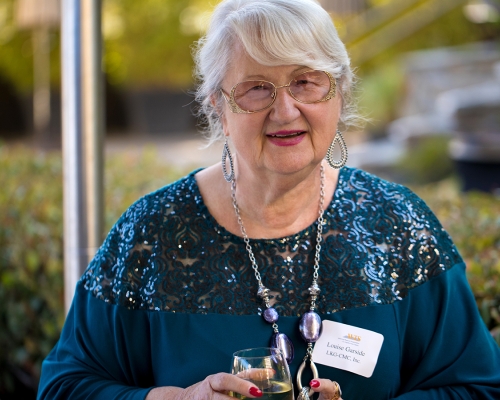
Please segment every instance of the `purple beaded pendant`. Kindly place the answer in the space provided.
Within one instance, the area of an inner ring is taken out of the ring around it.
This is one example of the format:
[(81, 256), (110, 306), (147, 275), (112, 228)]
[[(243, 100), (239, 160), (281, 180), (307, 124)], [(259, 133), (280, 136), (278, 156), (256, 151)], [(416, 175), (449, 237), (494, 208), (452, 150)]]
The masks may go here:
[(268, 323), (272, 324), (278, 321), (279, 317), (277, 310), (272, 307), (270, 307), (265, 310), (262, 315), (263, 315), (264, 320)]
[(322, 325), (320, 316), (316, 312), (312, 311), (307, 311), (302, 317), (300, 321), (299, 326), (300, 333), (304, 341), (308, 343), (312, 343), (316, 342), (319, 338), (321, 334), (322, 330)]
[(293, 344), (289, 338), (283, 333), (276, 333), (272, 335), (271, 340), (270, 346), (272, 347), (281, 349), (286, 359), (288, 364), (291, 364), (294, 358), (294, 348)]

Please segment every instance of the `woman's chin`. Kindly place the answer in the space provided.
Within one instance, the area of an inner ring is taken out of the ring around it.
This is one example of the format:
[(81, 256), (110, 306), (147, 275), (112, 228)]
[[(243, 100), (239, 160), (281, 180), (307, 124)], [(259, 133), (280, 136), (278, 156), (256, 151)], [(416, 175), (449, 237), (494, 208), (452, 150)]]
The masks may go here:
[(272, 173), (282, 175), (288, 175), (299, 174), (305, 171), (305, 170), (313, 168), (319, 164), (322, 160), (316, 160), (312, 157), (306, 157), (306, 154), (302, 153), (298, 154), (292, 154), (281, 157), (275, 154), (271, 155), (271, 156), (264, 164), (264, 168), (268, 173)]

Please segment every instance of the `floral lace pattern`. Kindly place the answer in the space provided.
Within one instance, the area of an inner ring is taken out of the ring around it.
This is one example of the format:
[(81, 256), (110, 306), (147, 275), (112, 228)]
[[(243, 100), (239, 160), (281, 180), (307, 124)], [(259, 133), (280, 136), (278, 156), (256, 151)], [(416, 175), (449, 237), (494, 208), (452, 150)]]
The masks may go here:
[[(86, 289), (99, 299), (128, 308), (190, 313), (255, 314), (262, 311), (262, 303), (256, 295), (257, 285), (243, 239), (227, 231), (211, 216), (201, 197), (193, 172), (186, 177), (140, 199), (127, 210), (113, 228), (81, 279)], [(361, 170), (345, 167), (340, 172), (339, 181), (332, 201), (325, 210), (319, 277), (321, 292), (317, 309), (321, 313), (332, 313), (340, 310), (376, 304), (388, 304), (404, 298), (409, 291), (460, 262), (461, 258), (448, 235), (423, 201), (405, 187), (385, 181)], [(273, 305), (282, 316), (298, 316), (308, 310), (308, 288), (312, 280), (317, 223), (294, 235), (276, 239), (250, 240), (264, 285), (271, 289)]]

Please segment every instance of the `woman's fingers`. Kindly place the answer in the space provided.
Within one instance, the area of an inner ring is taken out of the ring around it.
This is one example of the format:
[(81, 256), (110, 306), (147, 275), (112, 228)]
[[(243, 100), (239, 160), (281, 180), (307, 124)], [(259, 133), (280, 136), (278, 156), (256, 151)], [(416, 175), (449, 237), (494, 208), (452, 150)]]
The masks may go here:
[(228, 396), (231, 392), (241, 394), (248, 398), (258, 398), (263, 396), (262, 391), (257, 388), (254, 384), (238, 377), (227, 373), (218, 373), (207, 377), (202, 381), (195, 384), (184, 389), (176, 387), (161, 387), (153, 388), (148, 394), (146, 400), (165, 400), (169, 399), (196, 400), (230, 400), (235, 398)]
[(254, 384), (237, 376), (225, 373), (219, 373), (214, 375), (208, 376), (206, 379), (212, 390), (216, 392), (223, 392), (221, 393), (233, 392), (241, 394), (253, 398), (257, 398), (262, 396), (262, 391)]
[(320, 393), (320, 396), (318, 400), (342, 400), (341, 395), (340, 386), (335, 382), (328, 379), (314, 379), (310, 382), (310, 386), (316, 393)]
[(272, 379), (276, 373), (275, 369), (269, 368), (253, 368), (251, 369), (245, 370), (238, 373), (235, 375), (241, 378), (256, 381), (262, 381)]

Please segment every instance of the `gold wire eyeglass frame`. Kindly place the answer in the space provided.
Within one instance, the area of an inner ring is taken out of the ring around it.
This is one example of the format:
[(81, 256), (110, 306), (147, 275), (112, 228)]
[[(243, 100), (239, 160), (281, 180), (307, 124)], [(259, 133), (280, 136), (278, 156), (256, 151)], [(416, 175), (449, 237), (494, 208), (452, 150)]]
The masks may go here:
[[(313, 104), (327, 101), (336, 96), (336, 80), (329, 72), (320, 70), (308, 70), (299, 74), (292, 78), (288, 84), (277, 86), (272, 82), (263, 80), (259, 80), (259, 82), (263, 82), (271, 84), (274, 88), (273, 94), (271, 95), (272, 99), (269, 105), (260, 109), (252, 111), (245, 110), (238, 106), (234, 98), (234, 94), (237, 86), (245, 82), (249, 82), (252, 80), (240, 82), (233, 86), (230, 92), (229, 99), (222, 88), (220, 90), (224, 98), (228, 104), (231, 112), (233, 113), (246, 114), (250, 114), (262, 111), (272, 106), (277, 98), (276, 94), (278, 89), (287, 87), (291, 97), (300, 103), (307, 104)], [(330, 83), (330, 88), (325, 97), (319, 100), (311, 102), (305, 102), (298, 99), (294, 96), (290, 88), (292, 83), (296, 77), (309, 72), (313, 72), (315, 71), (324, 73), (328, 76)]]

